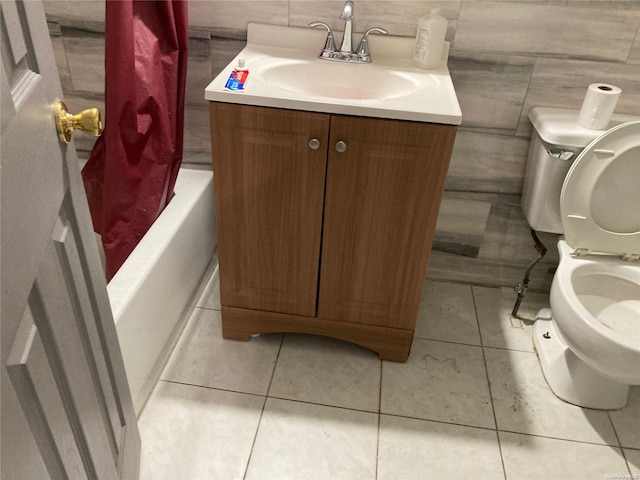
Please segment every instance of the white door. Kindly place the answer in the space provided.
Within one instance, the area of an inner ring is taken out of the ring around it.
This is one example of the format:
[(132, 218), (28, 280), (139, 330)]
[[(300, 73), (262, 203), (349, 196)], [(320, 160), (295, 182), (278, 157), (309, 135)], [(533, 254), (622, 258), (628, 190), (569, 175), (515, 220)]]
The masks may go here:
[(31, 0), (0, 0), (2, 72), (1, 78), (0, 243), (1, 356), (1, 458), (0, 475), (2, 479), (136, 479), (138, 475), (140, 440), (97, 249), (92, 230), (74, 145), (61, 143), (57, 137), (53, 113), (53, 103), (62, 94), (42, 5)]

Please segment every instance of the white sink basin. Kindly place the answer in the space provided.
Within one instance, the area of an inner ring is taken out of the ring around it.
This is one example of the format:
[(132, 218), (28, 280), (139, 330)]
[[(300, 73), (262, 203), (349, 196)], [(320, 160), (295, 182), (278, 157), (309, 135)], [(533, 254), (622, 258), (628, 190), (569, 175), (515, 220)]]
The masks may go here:
[(376, 68), (369, 65), (356, 65), (322, 60), (317, 62), (303, 62), (280, 65), (265, 68), (260, 75), (264, 81), (282, 89), (310, 96), (343, 99), (355, 99), (360, 100), (387, 99), (405, 96), (417, 90), (418, 84), (409, 77), (393, 71)]
[[(453, 85), (445, 61), (437, 69), (423, 70), (413, 65), (411, 60), (414, 44), (413, 38), (375, 35), (368, 38), (373, 63), (367, 64), (342, 63), (318, 58), (326, 37), (326, 32), (316, 29), (250, 23), (247, 32), (247, 45), (239, 54), (205, 89), (205, 99), (211, 101), (349, 115), (460, 125), (462, 116)], [(225, 90), (225, 85), (239, 59), (244, 59), (250, 74), (243, 93)], [(354, 35), (354, 45), (360, 39)]]

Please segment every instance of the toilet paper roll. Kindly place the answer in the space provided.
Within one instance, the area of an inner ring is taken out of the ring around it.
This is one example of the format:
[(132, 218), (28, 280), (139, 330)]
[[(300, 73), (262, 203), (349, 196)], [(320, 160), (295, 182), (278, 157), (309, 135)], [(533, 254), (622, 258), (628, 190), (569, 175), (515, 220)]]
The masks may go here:
[(579, 125), (591, 129), (606, 129), (616, 106), (619, 97), (621, 93), (621, 89), (615, 86), (599, 83), (593, 83), (588, 88), (578, 118)]

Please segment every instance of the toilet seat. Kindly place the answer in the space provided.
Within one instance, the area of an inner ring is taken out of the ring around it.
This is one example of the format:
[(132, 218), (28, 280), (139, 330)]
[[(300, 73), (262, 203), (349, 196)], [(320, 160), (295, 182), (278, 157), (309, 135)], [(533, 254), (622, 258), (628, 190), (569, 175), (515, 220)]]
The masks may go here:
[(640, 121), (634, 121), (612, 128), (596, 139), (583, 150), (571, 167), (564, 181), (560, 201), (562, 223), (566, 242), (578, 253), (602, 253), (622, 255), (631, 258), (640, 257)]

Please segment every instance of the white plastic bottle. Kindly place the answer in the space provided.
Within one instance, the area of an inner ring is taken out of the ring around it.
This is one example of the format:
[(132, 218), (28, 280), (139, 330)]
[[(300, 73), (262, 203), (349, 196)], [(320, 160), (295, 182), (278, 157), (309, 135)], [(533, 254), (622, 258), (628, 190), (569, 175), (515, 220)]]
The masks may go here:
[(414, 63), (418, 66), (425, 69), (434, 68), (440, 65), (448, 23), (446, 19), (440, 15), (440, 8), (433, 7), (429, 16), (424, 16), (419, 19), (413, 58)]

